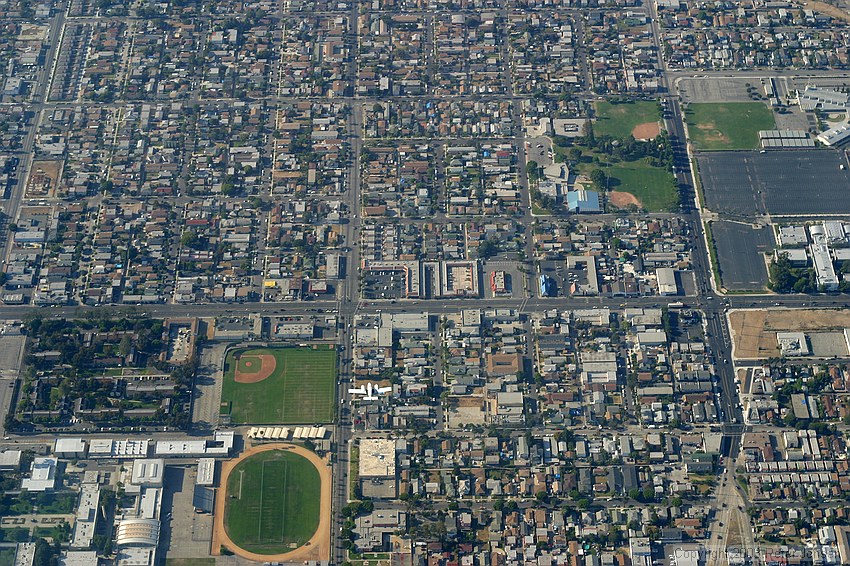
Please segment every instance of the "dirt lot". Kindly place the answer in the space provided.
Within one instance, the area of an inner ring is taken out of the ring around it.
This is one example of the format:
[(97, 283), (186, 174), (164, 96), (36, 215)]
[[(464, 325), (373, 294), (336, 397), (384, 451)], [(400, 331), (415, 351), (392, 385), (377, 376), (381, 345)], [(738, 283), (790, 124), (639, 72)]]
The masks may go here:
[(637, 125), (632, 131), (632, 136), (637, 140), (651, 140), (656, 138), (661, 132), (661, 128), (658, 122), (647, 122)]
[(850, 14), (846, 9), (823, 2), (817, 1), (813, 1), (809, 2), (803, 2), (802, 5), (806, 8), (828, 15), (832, 17), (846, 21), (850, 21)]
[(619, 208), (625, 208), (630, 205), (634, 205), (638, 207), (642, 207), (641, 202), (633, 195), (629, 193), (621, 191), (610, 191), (608, 194), (609, 203)]
[(729, 313), (729, 319), (733, 343), (733, 356), (737, 359), (749, 359), (766, 358), (779, 356), (775, 333), (785, 331), (795, 331), (812, 332), (832, 330), (842, 330), (846, 327), (850, 327), (850, 310), (828, 310), (822, 309), (788, 310), (769, 310), (733, 311)]

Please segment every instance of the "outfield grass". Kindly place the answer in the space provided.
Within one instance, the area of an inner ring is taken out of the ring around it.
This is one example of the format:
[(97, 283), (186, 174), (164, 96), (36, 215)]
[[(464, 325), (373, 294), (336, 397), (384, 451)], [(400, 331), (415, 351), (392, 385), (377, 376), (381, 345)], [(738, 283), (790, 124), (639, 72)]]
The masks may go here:
[(257, 454), (239, 463), (231, 472), (228, 479), (224, 524), (233, 543), (246, 550), (260, 554), (277, 554), (287, 552), (307, 542), (317, 530), (320, 515), (321, 481), (318, 471), (312, 463), (300, 455), (284, 450), (272, 450)]
[[(263, 348), (229, 351), (225, 361), (224, 381), (222, 388), (222, 413), (230, 415), (232, 424), (306, 424), (332, 422), (335, 413), (336, 353), (334, 349), (322, 347), (322, 349), (300, 348)], [(234, 358), (236, 354), (247, 355), (272, 354), (276, 359), (276, 370), (265, 380), (255, 383), (235, 383), (234, 376), (236, 364)]]
[(639, 161), (617, 163), (603, 169), (611, 178), (610, 189), (620, 191), (627, 192), (637, 197), (647, 211), (672, 211), (678, 209), (678, 195), (674, 177), (665, 169), (651, 166), (646, 160), (637, 160)]
[(593, 125), (594, 134), (598, 136), (607, 135), (622, 139), (629, 137), (635, 126), (649, 122), (659, 122), (661, 118), (657, 103), (649, 101), (639, 101), (616, 104), (602, 101), (595, 103), (596, 119)]
[(759, 146), (758, 130), (775, 129), (775, 120), (772, 112), (766, 104), (759, 102), (740, 102), (738, 103), (707, 103), (689, 104), (685, 113), (685, 118), (688, 125), (688, 134), (691, 141), (698, 150), (729, 150), (754, 149)]

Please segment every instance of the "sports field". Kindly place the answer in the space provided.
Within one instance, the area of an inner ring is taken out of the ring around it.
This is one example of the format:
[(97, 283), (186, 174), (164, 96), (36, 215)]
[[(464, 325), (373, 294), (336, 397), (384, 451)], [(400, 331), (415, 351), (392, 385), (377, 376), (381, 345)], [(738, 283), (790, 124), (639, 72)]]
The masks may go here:
[(304, 544), (316, 533), (319, 523), (321, 491), (321, 480), (318, 471), (312, 462), (293, 452), (285, 450), (270, 450), (253, 455), (241, 462), (231, 471), (227, 480), (227, 498), (224, 520), (226, 532), (234, 544), (247, 551), (265, 555), (273, 555), (288, 552)]
[(336, 374), (336, 351), (331, 347), (323, 346), (319, 349), (305, 348), (263, 348), (235, 350), (228, 353), (225, 362), (221, 406), (221, 413), (230, 417), (233, 424), (300, 424), (331, 422), (334, 418)]
[(618, 191), (628, 192), (636, 197), (644, 208), (649, 211), (674, 211), (678, 209), (679, 201), (675, 180), (671, 173), (665, 169), (650, 165), (648, 161), (644, 159), (632, 162), (621, 162), (603, 170), (611, 177), (611, 188)]
[(766, 104), (759, 102), (739, 102), (737, 103), (707, 103), (689, 104), (685, 112), (689, 138), (697, 149), (712, 150), (755, 149), (759, 146), (758, 131), (776, 128), (772, 111)]
[(595, 103), (596, 119), (593, 126), (594, 134), (598, 136), (608, 135), (617, 138), (624, 139), (633, 133), (634, 129), (642, 124), (657, 123), (661, 118), (657, 102), (637, 101), (628, 103), (621, 103), (599, 102)]

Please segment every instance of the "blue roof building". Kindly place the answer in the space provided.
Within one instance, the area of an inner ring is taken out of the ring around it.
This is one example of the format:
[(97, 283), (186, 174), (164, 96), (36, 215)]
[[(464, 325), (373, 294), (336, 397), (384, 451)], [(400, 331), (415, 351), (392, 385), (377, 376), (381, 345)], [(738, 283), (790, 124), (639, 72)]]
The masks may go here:
[(596, 191), (581, 189), (574, 191), (567, 192), (567, 204), (570, 212), (577, 213), (601, 213), (602, 211), (599, 195)]

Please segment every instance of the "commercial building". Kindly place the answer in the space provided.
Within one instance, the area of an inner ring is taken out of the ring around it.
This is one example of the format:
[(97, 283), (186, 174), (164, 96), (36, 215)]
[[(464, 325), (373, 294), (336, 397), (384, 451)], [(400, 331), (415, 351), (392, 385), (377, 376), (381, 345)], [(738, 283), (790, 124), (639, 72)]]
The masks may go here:
[(802, 356), (806, 356), (810, 354), (810, 350), (805, 333), (801, 332), (778, 332), (776, 335), (778, 346), (782, 355), (786, 357)]
[(675, 269), (664, 267), (656, 269), (656, 273), (659, 295), (665, 296), (678, 294), (678, 288), (676, 280)]
[(476, 261), (445, 261), (441, 263), (441, 270), (440, 293), (442, 297), (479, 296), (479, 286), (478, 282), (479, 278), (478, 265)]
[(403, 296), (406, 298), (417, 298), (421, 297), (422, 281), (421, 266), (419, 261), (397, 260), (392, 261), (365, 261), (362, 267), (364, 277), (370, 272), (394, 272), (396, 276), (402, 277), (403, 287)]
[(491, 273), (490, 280), (490, 287), (494, 295), (499, 295), (508, 293), (506, 272), (501, 270), (496, 270)]
[(542, 297), (550, 297), (555, 296), (557, 292), (555, 280), (550, 277), (544, 274), (539, 276), (539, 292)]
[(489, 422), (493, 424), (514, 425), (519, 425), (524, 423), (524, 396), (522, 392), (514, 391), (509, 392), (497, 392), (496, 395), (488, 400), (488, 414)]
[(387, 438), (365, 438), (360, 440), (359, 478), (362, 492), (365, 497), (382, 498), (395, 498), (397, 493), (395, 440)]

